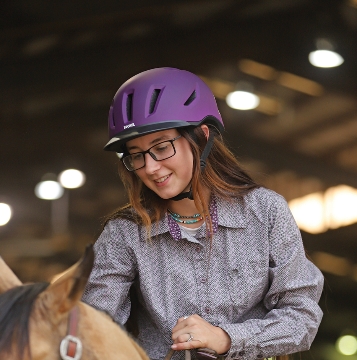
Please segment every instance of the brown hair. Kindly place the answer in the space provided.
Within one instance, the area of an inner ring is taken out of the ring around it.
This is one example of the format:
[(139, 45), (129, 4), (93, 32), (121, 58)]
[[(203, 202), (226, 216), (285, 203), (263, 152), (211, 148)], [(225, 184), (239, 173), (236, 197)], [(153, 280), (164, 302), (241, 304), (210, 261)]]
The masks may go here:
[[(210, 131), (214, 131), (216, 135), (214, 139), (212, 148), (206, 160), (206, 166), (203, 172), (200, 169), (200, 157), (207, 142), (207, 138), (200, 126), (190, 130), (186, 128), (176, 130), (189, 142), (193, 155), (192, 192), (196, 208), (206, 217), (206, 225), (208, 230), (212, 230), (212, 223), (208, 209), (209, 205), (206, 200), (204, 194), (204, 188), (208, 189), (213, 195), (229, 200), (235, 197), (240, 197), (246, 194), (253, 189), (259, 187), (243, 169), (236, 158), (224, 143), (221, 136), (214, 127), (210, 127)], [(129, 200), (128, 204), (122, 207), (106, 218), (104, 226), (110, 219), (121, 218), (126, 218), (146, 227), (149, 239), (150, 235), (151, 225), (157, 223), (165, 215), (167, 208), (168, 200), (160, 198), (157, 194), (145, 186), (134, 172), (128, 172), (121, 162), (119, 164), (119, 174), (128, 194)], [(212, 235), (212, 231), (208, 232)]]

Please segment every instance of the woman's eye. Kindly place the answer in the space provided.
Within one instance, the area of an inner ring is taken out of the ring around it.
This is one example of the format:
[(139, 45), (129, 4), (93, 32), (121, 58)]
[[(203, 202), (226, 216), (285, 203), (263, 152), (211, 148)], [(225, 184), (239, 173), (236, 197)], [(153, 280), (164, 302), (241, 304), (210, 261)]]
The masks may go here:
[(136, 154), (131, 155), (132, 161), (137, 161), (141, 159), (142, 158), (142, 154), (140, 153)]
[(160, 144), (159, 146), (155, 147), (155, 151), (159, 152), (163, 152), (167, 150), (168, 146), (168, 144)]

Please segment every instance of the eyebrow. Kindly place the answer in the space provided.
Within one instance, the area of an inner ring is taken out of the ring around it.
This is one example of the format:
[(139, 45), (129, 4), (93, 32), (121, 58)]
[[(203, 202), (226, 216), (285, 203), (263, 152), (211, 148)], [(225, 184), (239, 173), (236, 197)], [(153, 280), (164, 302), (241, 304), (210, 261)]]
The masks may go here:
[[(149, 143), (149, 147), (150, 147), (156, 143), (167, 140), (171, 139), (171, 136), (167, 135), (163, 135), (159, 137), (154, 139)], [(140, 149), (138, 148), (140, 147), (135, 146), (130, 146), (132, 147), (127, 147), (128, 152), (130, 150)]]

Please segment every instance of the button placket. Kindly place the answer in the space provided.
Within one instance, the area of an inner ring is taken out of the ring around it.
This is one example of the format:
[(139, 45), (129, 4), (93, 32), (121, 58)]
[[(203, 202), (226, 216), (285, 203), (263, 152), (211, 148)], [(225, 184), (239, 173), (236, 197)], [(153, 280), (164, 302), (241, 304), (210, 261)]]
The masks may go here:
[(208, 283), (207, 273), (206, 255), (205, 257), (206, 251), (206, 242), (204, 245), (200, 244), (195, 246), (194, 251), (194, 258), (196, 261), (195, 266), (197, 277), (197, 281), (199, 302), (201, 305), (200, 309), (201, 313), (205, 315), (206, 320), (209, 320), (209, 315), (212, 314), (212, 310), (209, 304)]

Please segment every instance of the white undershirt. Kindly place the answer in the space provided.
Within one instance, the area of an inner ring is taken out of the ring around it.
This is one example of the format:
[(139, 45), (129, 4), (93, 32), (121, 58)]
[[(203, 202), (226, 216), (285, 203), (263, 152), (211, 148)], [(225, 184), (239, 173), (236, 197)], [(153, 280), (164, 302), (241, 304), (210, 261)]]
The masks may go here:
[(199, 227), (195, 228), (189, 228), (182, 225), (178, 223), (179, 226), (181, 231), (182, 232), (192, 236), (195, 237), (199, 229), (206, 225), (204, 221)]

